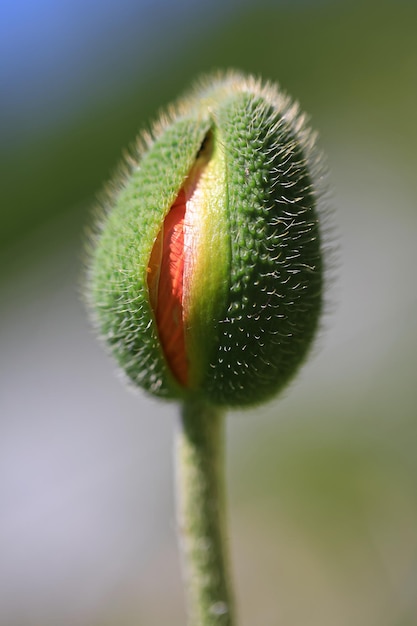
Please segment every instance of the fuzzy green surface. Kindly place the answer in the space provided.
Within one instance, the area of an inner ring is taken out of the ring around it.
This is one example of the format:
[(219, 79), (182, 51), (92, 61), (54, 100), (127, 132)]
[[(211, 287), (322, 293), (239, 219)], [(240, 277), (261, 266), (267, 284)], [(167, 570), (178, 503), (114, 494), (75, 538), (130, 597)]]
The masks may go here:
[(207, 118), (179, 119), (168, 125), (144, 154), (139, 165), (133, 164), (130, 172), (121, 183), (121, 190), (116, 196), (113, 208), (106, 218), (93, 255), (90, 271), (90, 298), (99, 331), (111, 350), (122, 370), (134, 383), (157, 395), (168, 398), (181, 397), (183, 390), (174, 379), (167, 365), (160, 345), (155, 322), (149, 299), (146, 272), (151, 252), (156, 236), (194, 161), (208, 128)]
[(315, 333), (322, 306), (322, 265), (318, 219), (315, 208), (316, 202), (306, 156), (303, 152), (303, 143), (307, 145), (308, 136), (285, 101), (280, 111), (261, 95), (243, 92), (227, 98), (215, 112), (219, 140), (224, 145), (227, 171), (228, 221), (231, 245), (230, 287), (224, 314), (217, 327), (219, 338), (213, 352), (204, 388), (211, 402), (221, 405), (237, 406), (260, 402), (278, 392), (294, 374), (305, 358)]
[[(308, 353), (317, 328), (322, 306), (323, 268), (317, 207), (319, 195), (315, 188), (317, 159), (312, 135), (295, 105), (275, 87), (234, 73), (208, 79), (171, 113), (171, 120), (159, 125), (154, 143), (148, 146), (139, 165), (134, 164), (106, 220), (94, 254), (90, 276), (91, 298), (100, 331), (126, 374), (134, 383), (157, 395), (168, 398), (182, 398), (193, 395), (210, 404), (221, 406), (242, 406), (259, 403), (280, 391), (296, 372)], [(190, 372), (190, 389), (185, 389), (176, 382), (164, 358), (149, 300), (146, 271), (153, 245), (165, 217), (197, 158), (204, 138), (214, 141), (206, 170), (210, 175), (204, 183), (200, 217), (195, 221), (195, 237), (202, 242), (193, 275), (188, 278), (190, 314), (185, 333)]]

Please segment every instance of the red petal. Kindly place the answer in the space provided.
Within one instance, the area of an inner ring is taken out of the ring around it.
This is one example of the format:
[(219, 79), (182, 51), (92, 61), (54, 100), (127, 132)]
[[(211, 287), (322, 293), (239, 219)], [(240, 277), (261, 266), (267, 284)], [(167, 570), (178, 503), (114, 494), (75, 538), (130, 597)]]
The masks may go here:
[(188, 377), (188, 366), (186, 354), (185, 343), (183, 313), (183, 284), (184, 262), (184, 219), (186, 207), (186, 195), (182, 188), (178, 196), (164, 220), (163, 226), (154, 245), (148, 267), (148, 286), (150, 295), (151, 305), (155, 313), (159, 336), (165, 356), (171, 370), (181, 385), (186, 386)]

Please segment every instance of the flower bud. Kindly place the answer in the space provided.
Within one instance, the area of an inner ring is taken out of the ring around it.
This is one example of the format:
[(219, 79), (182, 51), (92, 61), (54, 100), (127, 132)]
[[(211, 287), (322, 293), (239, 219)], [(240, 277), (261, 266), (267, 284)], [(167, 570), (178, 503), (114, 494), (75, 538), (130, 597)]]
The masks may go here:
[(319, 196), (315, 179), (317, 160), (314, 139), (297, 107), (274, 86), (233, 73), (209, 78), (161, 119), (144, 142), (113, 190), (92, 255), (89, 278), (90, 299), (99, 330), (129, 380), (160, 397), (183, 399), (192, 393), (217, 406), (242, 406), (260, 402), (278, 392), (291, 378), (305, 358), (317, 328), (322, 305), (322, 255), (317, 208)]

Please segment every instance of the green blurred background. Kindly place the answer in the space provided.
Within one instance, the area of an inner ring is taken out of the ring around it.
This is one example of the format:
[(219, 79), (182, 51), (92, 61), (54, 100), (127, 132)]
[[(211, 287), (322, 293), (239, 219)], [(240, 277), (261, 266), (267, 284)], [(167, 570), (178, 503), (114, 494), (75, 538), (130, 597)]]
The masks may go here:
[(172, 457), (172, 440), (176, 422), (175, 408), (125, 391), (91, 332), (82, 301), (83, 247), (97, 193), (140, 128), (146, 127), (159, 109), (178, 95), (202, 72), (231, 67), (278, 81), (309, 113), (328, 158), (338, 261), (331, 275), (328, 310), (316, 353), (284, 396), (266, 407), (228, 417), (227, 442), (231, 548), (240, 626), (415, 626), (417, 622), (417, 296), (416, 291), (417, 235), (417, 4), (412, 1), (219, 1), (205, 2), (154, 0), (32, 2), (5, 2), (1, 36), (1, 182), (0, 279), (0, 624), (6, 626), (183, 626), (185, 615), (175, 533)]

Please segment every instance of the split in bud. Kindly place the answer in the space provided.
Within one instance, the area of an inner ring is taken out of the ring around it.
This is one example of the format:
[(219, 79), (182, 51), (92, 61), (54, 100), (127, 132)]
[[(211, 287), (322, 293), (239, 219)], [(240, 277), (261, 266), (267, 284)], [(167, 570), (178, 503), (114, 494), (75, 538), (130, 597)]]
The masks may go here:
[(93, 254), (90, 273), (91, 301), (100, 330), (126, 374), (135, 383), (160, 396), (179, 399), (195, 393), (213, 405), (240, 406), (261, 402), (279, 391), (295, 373), (308, 352), (316, 330), (322, 305), (322, 255), (317, 207), (319, 196), (316, 186), (317, 160), (314, 139), (297, 107), (276, 88), (232, 72), (207, 81), (155, 128), (153, 138), (148, 140), (139, 159), (132, 162), (119, 190), (115, 193)]

